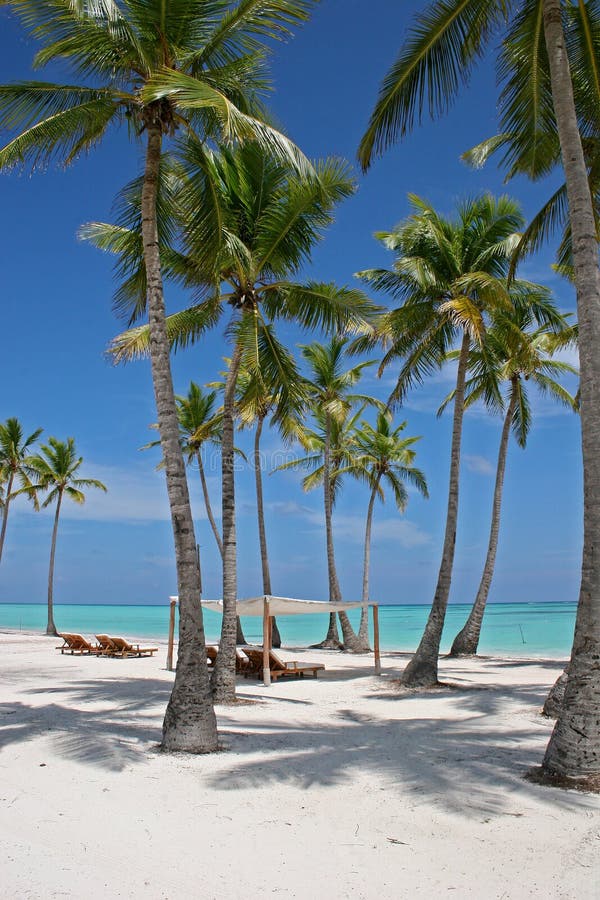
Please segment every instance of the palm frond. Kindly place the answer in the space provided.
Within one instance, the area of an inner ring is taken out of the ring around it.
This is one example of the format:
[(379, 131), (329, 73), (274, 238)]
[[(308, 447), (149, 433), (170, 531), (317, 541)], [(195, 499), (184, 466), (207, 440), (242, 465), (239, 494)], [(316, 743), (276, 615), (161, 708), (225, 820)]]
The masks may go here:
[(380, 154), (395, 140), (411, 129), (415, 121), (420, 122), (426, 110), (432, 119), (445, 112), (468, 79), (474, 64), (482, 54), (488, 37), (505, 19), (508, 5), (502, 0), (492, 0), (486, 3), (474, 3), (470, 0), (439, 0), (417, 16), (398, 58), (385, 77), (366, 132), (361, 141), (358, 157), (364, 170), (369, 167), (373, 154)]
[[(28, 163), (32, 168), (44, 167), (58, 156), (65, 165), (70, 164), (82, 150), (87, 150), (100, 140), (109, 124), (119, 113), (119, 108), (109, 91), (85, 91), (83, 97), (77, 97), (77, 89), (69, 88), (63, 93), (60, 86), (50, 85), (47, 94), (38, 83), (26, 83), (22, 85), (0, 86), (0, 127), (15, 127), (23, 122), (38, 118), (36, 106), (57, 106), (58, 110), (28, 126), (0, 149), (0, 169), (7, 169)], [(27, 107), (30, 103), (32, 111), (28, 114)]]
[[(168, 316), (166, 320), (168, 336), (171, 348), (175, 350), (183, 348), (194, 342), (217, 324), (221, 311), (220, 297), (214, 297), (205, 302)], [(149, 326), (145, 325), (131, 329), (118, 335), (111, 341), (108, 351), (115, 363), (125, 362), (144, 357), (148, 355), (150, 337)]]
[(294, 167), (298, 172), (313, 174), (313, 168), (302, 152), (281, 132), (252, 116), (244, 113), (231, 102), (227, 96), (206, 82), (179, 72), (164, 68), (152, 75), (142, 88), (141, 96), (144, 103), (150, 103), (168, 98), (182, 111), (197, 110), (206, 110), (216, 115), (219, 126), (219, 136), (226, 142), (237, 142), (254, 141), (266, 152)]
[(278, 286), (278, 296), (270, 309), (272, 316), (297, 320), (303, 328), (310, 330), (319, 329), (331, 333), (360, 332), (379, 310), (361, 290), (345, 287), (340, 287), (332, 283), (309, 282), (305, 284), (284, 284)]

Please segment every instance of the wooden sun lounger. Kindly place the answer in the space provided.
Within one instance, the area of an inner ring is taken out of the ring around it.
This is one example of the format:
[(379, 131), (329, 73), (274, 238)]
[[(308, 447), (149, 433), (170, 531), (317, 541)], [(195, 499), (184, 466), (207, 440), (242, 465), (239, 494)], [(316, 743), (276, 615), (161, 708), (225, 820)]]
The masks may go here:
[[(272, 681), (276, 681), (280, 677), (295, 677), (302, 678), (307, 673), (311, 673), (316, 679), (318, 670), (325, 670), (325, 666), (321, 664), (293, 661), (283, 661), (272, 651), (269, 652), (269, 664)], [(258, 649), (244, 648), (244, 653), (248, 656), (251, 665), (245, 674), (248, 677), (252, 675), (256, 675), (262, 678), (263, 666), (263, 653), (262, 649)]]
[(63, 639), (64, 643), (55, 649), (60, 649), (61, 654), (67, 653), (71, 655), (97, 655), (101, 652), (101, 648), (88, 642), (82, 635), (66, 633), (62, 633), (58, 636)]
[(99, 634), (95, 636), (102, 655), (110, 656), (116, 654), (116, 647), (114, 643), (112, 638), (107, 635)]
[(109, 656), (114, 658), (139, 657), (153, 656), (154, 653), (158, 651), (158, 648), (143, 648), (138, 645), (133, 645), (120, 637), (114, 637), (106, 635), (96, 635), (97, 640), (99, 641), (100, 651), (103, 655)]
[[(236, 647), (236, 673), (244, 673), (249, 665), (249, 660), (246, 654)], [(218, 654), (218, 647), (213, 645), (206, 645), (207, 662), (210, 669), (214, 668)]]

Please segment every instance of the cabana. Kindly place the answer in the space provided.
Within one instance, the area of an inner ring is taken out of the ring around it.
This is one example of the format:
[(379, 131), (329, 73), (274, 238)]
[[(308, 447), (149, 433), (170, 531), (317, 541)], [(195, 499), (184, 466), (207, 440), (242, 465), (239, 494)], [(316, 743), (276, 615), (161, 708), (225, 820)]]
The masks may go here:
[[(277, 616), (321, 613), (328, 614), (360, 608), (372, 607), (373, 625), (375, 674), (381, 674), (379, 635), (378, 605), (370, 602), (337, 602), (317, 601), (262, 595), (262, 596), (237, 600), (235, 613), (239, 616), (263, 616), (263, 681), (266, 687), (272, 683), (269, 662), (272, 639), (272, 617)], [(169, 633), (169, 648), (168, 659), (172, 663), (174, 628), (174, 612), (178, 597), (171, 596), (171, 621)], [(223, 613), (223, 600), (202, 600), (203, 608)]]

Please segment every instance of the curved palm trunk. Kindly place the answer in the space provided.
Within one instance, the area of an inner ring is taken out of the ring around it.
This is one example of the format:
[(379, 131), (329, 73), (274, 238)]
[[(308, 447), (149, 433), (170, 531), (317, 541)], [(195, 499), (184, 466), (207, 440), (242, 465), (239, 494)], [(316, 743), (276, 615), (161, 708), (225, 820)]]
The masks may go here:
[(2, 519), (2, 524), (0, 534), (0, 559), (1, 561), (7, 526), (9, 508), (10, 496), (14, 479), (14, 474), (12, 471), (7, 483), (6, 494), (6, 499), (4, 505)]
[(492, 517), (487, 553), (481, 580), (473, 607), (464, 626), (455, 638), (449, 656), (456, 656), (475, 655), (477, 651), (485, 608), (493, 576), (498, 542), (502, 498), (507, 452), (510, 435), (510, 429), (517, 401), (517, 395), (513, 385), (509, 406), (504, 420), (499, 450), (493, 502)]
[(162, 137), (157, 110), (149, 110), (146, 122), (147, 142), (146, 160), (142, 196), (142, 232), (147, 283), (151, 368), (174, 538), (180, 612), (177, 668), (173, 689), (164, 716), (162, 747), (171, 751), (210, 752), (218, 749), (217, 727), (209, 686), (200, 591), (200, 576), (197, 559), (196, 543), (184, 462), (179, 440), (179, 425), (171, 373), (156, 219), (156, 205)]
[[(262, 571), (263, 591), (264, 595), (272, 595), (270, 571), (264, 513), (264, 506), (260, 446), (260, 442), (264, 421), (264, 416), (260, 416), (257, 422), (254, 441), (254, 457), (253, 462), (255, 478), (259, 539)], [(275, 617), (272, 617), (272, 646), (278, 649), (281, 645), (281, 638)]]
[(214, 702), (229, 703), (235, 701), (236, 675), (236, 647), (238, 620), (236, 613), (237, 591), (237, 558), (235, 500), (234, 443), (235, 415), (235, 389), (241, 361), (241, 347), (236, 344), (225, 383), (223, 410), (223, 429), (221, 450), (222, 462), (222, 515), (223, 537), (223, 615), (220, 645), (212, 680)]
[(56, 546), (59, 518), (62, 501), (62, 491), (59, 491), (53, 526), (48, 579), (47, 610), (47, 623), (46, 634), (54, 636), (58, 634), (54, 620), (53, 613), (53, 584)]
[(543, 769), (546, 774), (581, 779), (600, 775), (600, 602), (600, 449), (600, 279), (597, 238), (586, 167), (578, 128), (559, 0), (544, 0), (544, 29), (549, 61), (553, 99), (566, 181), (572, 237), (578, 312), (581, 383), (581, 417), (583, 460), (584, 532), (582, 563), (582, 575), (574, 638), (564, 702), (545, 754)]
[[(368, 602), (369, 598), (370, 553), (371, 545), (371, 532), (374, 507), (376, 497), (381, 478), (381, 472), (377, 478), (372, 490), (369, 502), (367, 514), (365, 533), (362, 597), (362, 602)], [(358, 635), (359, 640), (366, 645), (366, 649), (370, 650), (368, 630), (368, 607), (364, 607), (361, 612), (361, 617)]]
[(200, 449), (198, 449), (196, 455), (199, 473), (205, 506), (210, 525), (218, 547), (221, 558), (223, 557), (223, 544), (221, 536), (212, 511), (212, 507), (208, 490), (203, 463)]
[(410, 687), (428, 687), (438, 683), (438, 657), (451, 583), (454, 555), (458, 512), (460, 453), (464, 407), (464, 392), (470, 342), (466, 331), (463, 335), (459, 357), (454, 407), (447, 515), (442, 557), (435, 594), (425, 630), (415, 654), (409, 662), (400, 679), (401, 684)]

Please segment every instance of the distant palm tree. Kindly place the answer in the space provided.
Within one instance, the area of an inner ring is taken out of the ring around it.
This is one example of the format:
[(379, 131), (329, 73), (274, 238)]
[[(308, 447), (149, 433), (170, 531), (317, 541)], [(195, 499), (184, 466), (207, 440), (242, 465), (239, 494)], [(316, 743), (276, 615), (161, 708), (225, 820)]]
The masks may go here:
[[(464, 387), (471, 348), (483, 345), (490, 314), (511, 308), (511, 301), (505, 278), (523, 220), (518, 203), (507, 197), (496, 198), (485, 194), (460, 204), (455, 219), (444, 218), (428, 203), (416, 196), (411, 197), (412, 215), (390, 232), (377, 235), (397, 255), (393, 270), (373, 269), (358, 274), (373, 287), (386, 290), (401, 301), (400, 306), (382, 316), (378, 331), (386, 351), (379, 371), (400, 357), (402, 362), (396, 386), (390, 397), (390, 404), (400, 401), (411, 386), (442, 366), (455, 341), (460, 340), (455, 388), (447, 514), (441, 562), (433, 602), (424, 633), (416, 652), (400, 678), (404, 685), (414, 687), (434, 686), (438, 679), (438, 655), (452, 578), (458, 512), (460, 453), (464, 407)], [(378, 338), (374, 333), (356, 341), (356, 349), (372, 347)], [(553, 318), (546, 304), (540, 304), (538, 311), (542, 321)]]
[[(328, 421), (324, 412), (318, 408), (313, 409), (314, 427), (306, 425), (299, 431), (298, 440), (307, 454), (279, 465), (274, 471), (304, 469), (309, 471), (302, 481), (303, 491), (309, 491), (322, 486), (325, 490), (325, 471), (329, 471), (329, 487), (325, 518), (328, 561), (329, 600), (337, 603), (342, 600), (335, 564), (333, 514), (336, 500), (342, 487), (343, 475), (342, 469), (348, 458), (347, 453), (356, 431), (358, 420), (365, 410), (363, 405), (352, 414), (349, 409)], [(320, 648), (339, 649), (343, 646), (339, 639), (335, 614), (331, 614), (326, 638), (316, 646)], [(368, 636), (364, 642), (355, 635), (346, 613), (343, 612), (346, 622), (341, 622), (345, 634), (350, 634), (351, 642), (348, 648), (356, 652), (365, 652), (369, 649)], [(326, 469), (326, 452), (329, 460)]]
[[(189, 464), (196, 462), (207, 515), (221, 558), (223, 554), (222, 538), (213, 513), (211, 504), (202, 452), (205, 444), (220, 445), (222, 434), (221, 417), (215, 408), (216, 392), (204, 392), (202, 388), (192, 381), (186, 396), (176, 396), (177, 407), (182, 448)], [(152, 441), (142, 449), (152, 448), (160, 445), (160, 441)]]
[[(13, 417), (0, 424), (0, 494), (4, 489), (4, 496), (0, 505), (2, 512), (2, 523), (0, 531), (0, 561), (2, 556), (7, 526), (10, 502), (13, 496), (15, 481), (19, 482), (22, 488), (27, 488), (28, 484), (30, 454), (33, 446), (42, 433), (42, 429), (38, 429), (26, 438), (24, 437), (22, 427), (17, 418)], [(35, 500), (35, 495), (30, 495), (31, 499)]]
[(37, 492), (49, 492), (42, 505), (43, 509), (56, 502), (51, 548), (48, 581), (48, 617), (46, 635), (57, 635), (53, 614), (53, 587), (55, 554), (59, 517), (64, 496), (81, 505), (86, 500), (81, 488), (92, 487), (106, 491), (106, 485), (95, 479), (83, 479), (75, 477), (83, 461), (83, 457), (77, 457), (74, 439), (69, 437), (66, 442), (50, 437), (47, 445), (42, 446), (39, 454), (31, 458), (31, 480)]
[(291, 28), (307, 20), (313, 0), (281, 0), (266, 3), (255, 0), (170, 0), (109, 0), (105, 2), (60, 0), (7, 0), (29, 32), (43, 44), (34, 61), (39, 66), (59, 60), (72, 68), (80, 84), (51, 84), (34, 81), (0, 86), (0, 130), (9, 129), (13, 137), (0, 151), (0, 169), (28, 162), (34, 167), (55, 158), (67, 165), (102, 140), (110, 126), (125, 125), (131, 137), (146, 139), (141, 221), (144, 289), (143, 309), (147, 309), (151, 334), (150, 357), (174, 539), (180, 607), (179, 661), (174, 684), (163, 723), (163, 748), (202, 752), (218, 750), (216, 721), (209, 691), (195, 537), (184, 462), (178, 439), (178, 423), (170, 363), (157, 218), (158, 187), (163, 143), (178, 131), (198, 131), (203, 142), (217, 137), (226, 141), (254, 141), (302, 169), (309, 165), (300, 152), (280, 133), (267, 124), (261, 95), (265, 92), (265, 56), (272, 41), (290, 36)]
[[(377, 497), (384, 502), (384, 485), (388, 485), (392, 491), (398, 510), (403, 512), (409, 499), (404, 482), (412, 484), (424, 497), (428, 497), (427, 485), (423, 473), (412, 465), (416, 454), (412, 447), (421, 438), (417, 437), (401, 437), (407, 423), (402, 421), (396, 428), (392, 428), (392, 418), (390, 412), (379, 412), (374, 427), (364, 420), (345, 447), (345, 451), (339, 474), (347, 472), (368, 485), (370, 494), (366, 520), (364, 553), (362, 599), (364, 604), (370, 600), (369, 586), (371, 535), (374, 504)], [(368, 627), (368, 608), (363, 606), (358, 634), (359, 640), (363, 643), (369, 644)]]
[[(313, 451), (310, 459), (314, 460), (322, 458), (314, 473), (305, 480), (305, 490), (319, 484), (323, 485), (329, 591), (329, 601), (340, 602), (342, 598), (335, 560), (332, 519), (335, 490), (339, 482), (335, 472), (343, 446), (342, 434), (349, 434), (357, 417), (349, 418), (352, 409), (357, 403), (377, 405), (378, 401), (370, 396), (352, 392), (352, 388), (358, 383), (365, 368), (374, 364), (372, 360), (360, 363), (350, 368), (344, 368), (350, 339), (336, 335), (326, 344), (315, 342), (302, 347), (302, 353), (309, 365), (307, 388), (313, 415), (319, 426), (319, 432), (315, 433), (308, 429), (302, 442)], [(359, 641), (345, 612), (338, 614), (341, 624), (344, 649), (362, 653), (369, 646)], [(320, 646), (336, 648), (341, 647), (335, 616), (331, 614), (326, 637)], [(302, 465), (303, 461), (292, 461), (287, 467)]]
[[(528, 385), (534, 384), (541, 393), (551, 397), (575, 412), (578, 408), (578, 402), (555, 378), (567, 374), (579, 374), (570, 364), (551, 358), (557, 350), (573, 342), (575, 330), (566, 323), (563, 332), (549, 331), (546, 325), (531, 331), (532, 317), (527, 307), (521, 306), (511, 311), (499, 315), (488, 333), (483, 347), (472, 350), (468, 365), (475, 374), (467, 381), (465, 389), (465, 409), (481, 399), (491, 412), (505, 413), (499, 448), (488, 547), (481, 579), (475, 601), (465, 624), (453, 641), (450, 656), (476, 655), (483, 618), (494, 571), (499, 532), (503, 486), (509, 438), (511, 429), (520, 447), (525, 448), (531, 424), (531, 408), (528, 396)], [(507, 386), (508, 397), (503, 396), (503, 385)], [(452, 399), (448, 397), (439, 411)]]
[[(221, 559), (223, 558), (223, 541), (212, 510), (202, 454), (203, 445), (208, 442), (220, 446), (222, 441), (222, 415), (214, 409), (216, 398), (215, 391), (205, 394), (199, 386), (192, 382), (186, 397), (176, 396), (182, 446), (189, 466), (193, 461), (197, 463), (206, 512)], [(237, 617), (237, 643), (242, 644), (246, 643), (239, 617)], [(158, 446), (161, 441), (154, 441), (142, 449)]]

